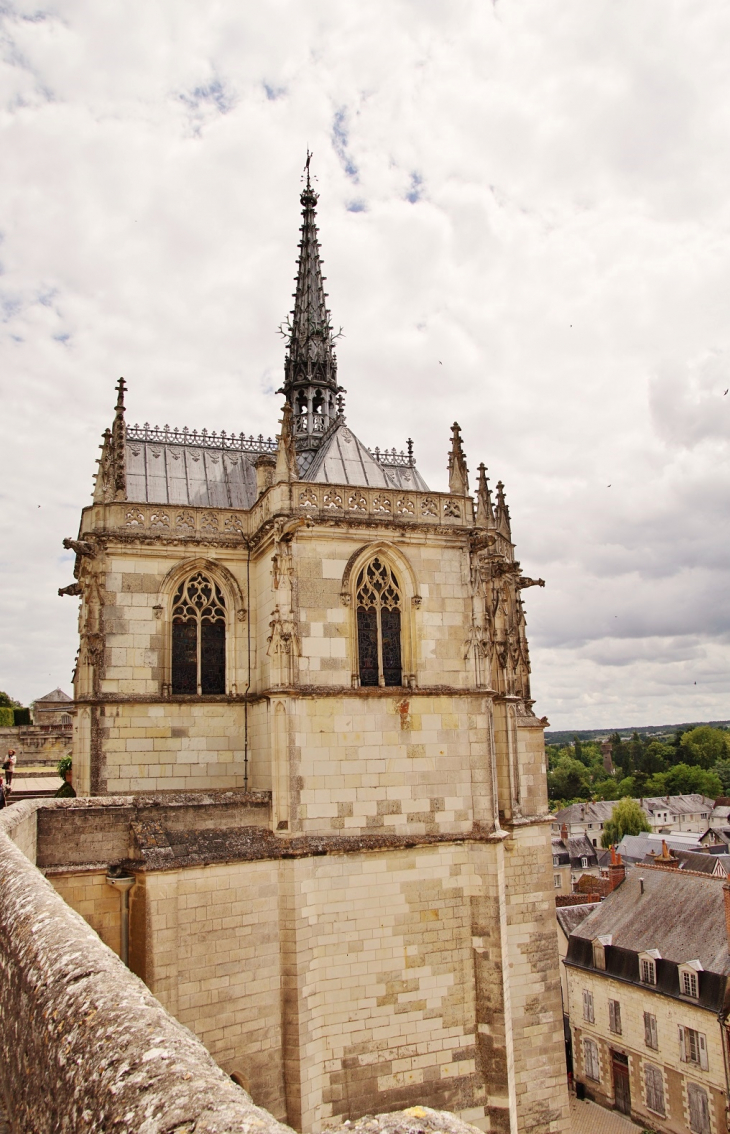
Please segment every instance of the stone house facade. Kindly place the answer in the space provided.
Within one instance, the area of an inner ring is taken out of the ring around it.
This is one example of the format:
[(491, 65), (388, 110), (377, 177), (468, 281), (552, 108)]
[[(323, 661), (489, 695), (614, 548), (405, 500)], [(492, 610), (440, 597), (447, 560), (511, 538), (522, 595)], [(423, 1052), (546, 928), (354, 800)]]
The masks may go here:
[(645, 864), (631, 868), (624, 882), (571, 930), (565, 960), (575, 1079), (578, 1088), (596, 1101), (631, 1116), (642, 1127), (675, 1134), (719, 1134), (727, 1128), (728, 995), (730, 910), (730, 891), (721, 879)]
[[(82, 514), (78, 537), (64, 542), (76, 551), (75, 580), (63, 593), (80, 596), (80, 645), (75, 678), (74, 784), (80, 796), (184, 800), (186, 828), (130, 817), (116, 856), (132, 874), (129, 962), (163, 1003), (201, 1037), (225, 1069), (246, 1079), (254, 1098), (299, 1129), (318, 1130), (335, 1120), (425, 1101), (457, 1112), (486, 1130), (562, 1131), (567, 1114), (543, 737), (546, 721), (533, 714), (522, 590), (543, 581), (525, 578), (516, 559), (502, 483), (493, 500), (483, 464), (472, 498), (459, 426), (452, 426), (448, 492), (431, 491), (418, 472), (410, 443), (406, 453), (366, 449), (347, 424), (323, 285), (313, 189), (304, 188), (295, 308), (288, 323), (283, 416), (277, 441), (126, 425), (122, 380), (112, 428), (105, 433), (93, 502)], [(80, 859), (45, 864), (67, 900), (93, 917), (101, 870), (79, 835)]]

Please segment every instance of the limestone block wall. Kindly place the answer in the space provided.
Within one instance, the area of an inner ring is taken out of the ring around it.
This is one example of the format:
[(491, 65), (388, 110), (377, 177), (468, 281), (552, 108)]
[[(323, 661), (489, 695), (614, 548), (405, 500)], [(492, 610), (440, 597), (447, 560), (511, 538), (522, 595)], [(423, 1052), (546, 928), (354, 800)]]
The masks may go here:
[[(414, 672), (419, 686), (450, 685), (462, 688), (470, 683), (470, 674), (464, 663), (464, 646), (471, 609), (464, 544), (460, 541), (398, 533), (397, 542), (382, 538), (382, 531), (366, 533), (305, 533), (292, 545), (301, 640), (300, 681), (323, 686), (348, 684), (358, 669), (354, 603), (357, 570), (346, 576), (349, 560), (360, 550), (367, 549), (368, 554), (381, 548), (395, 570), (402, 593), (402, 628), (404, 672)], [(349, 605), (342, 604), (343, 577), (347, 580), (345, 591), (350, 597)]]
[[(632, 1113), (645, 1121), (646, 1125), (684, 1134), (690, 1129), (687, 1084), (691, 1080), (706, 1088), (712, 1111), (713, 1134), (718, 1134), (725, 1129), (726, 1083), (720, 1024), (715, 1013), (686, 1002), (634, 986), (630, 983), (596, 975), (567, 965), (568, 1004), (573, 1040), (575, 1079), (584, 1083), (590, 1096), (608, 1107), (614, 1104), (611, 1050), (618, 1051), (628, 1056)], [(678, 1034), (679, 1025), (695, 1029), (706, 1036), (708, 1069), (681, 1061)], [(666, 1116), (661, 1120), (647, 1108), (644, 1069), (646, 1062), (660, 1068), (664, 1081)], [(599, 1046), (600, 1082), (587, 1076), (583, 1040), (591, 1039)], [(658, 1050), (648, 1048), (645, 1043), (644, 1011), (656, 1015)], [(609, 1028), (608, 999), (619, 1001), (621, 1016), (621, 1035), (614, 1035)], [(592, 1024), (583, 1019), (583, 989), (593, 993), (594, 1020)]]
[(503, 946), (508, 984), (507, 1025), (507, 1049), (513, 1072), (514, 1104), (519, 1120), (527, 1130), (560, 1129), (567, 1120), (565, 1105), (565, 1061), (562, 1005), (559, 979), (550, 847), (550, 823), (515, 825), (503, 846), (504, 909), (503, 920)]
[(54, 765), (63, 757), (71, 753), (72, 747), (72, 733), (71, 726), (37, 725), (26, 725), (0, 728), (0, 751), (3, 756), (9, 747), (15, 749), (18, 766), (35, 764)]
[(143, 792), (230, 789), (244, 788), (243, 706), (239, 703), (192, 701), (186, 702), (175, 701), (168, 704), (121, 703), (104, 705), (99, 711), (100, 745), (103, 757), (99, 767), (99, 784), (96, 791), (123, 794)]
[(121, 950), (121, 907), (119, 893), (106, 883), (107, 868), (79, 872), (77, 869), (71, 872), (61, 871), (49, 871), (46, 875), (56, 891), (71, 908), (81, 915), (107, 946), (119, 957)]
[(282, 1119), (286, 1118), (282, 1056), (280, 982), (278, 863), (266, 862), (218, 865), (145, 875), (144, 882), (145, 958), (140, 958), (140, 897), (135, 886), (132, 916), (138, 957), (131, 957), (133, 967), (143, 961), (145, 981), (169, 1011), (194, 1031), (219, 1064), (228, 1074), (235, 1074), (260, 1104)]
[[(473, 695), (452, 696), (392, 694), (375, 689), (371, 695), (286, 699), (287, 734), (291, 752), (292, 830), (308, 832), (338, 830), (350, 833), (379, 830), (407, 833), (468, 832), (474, 820), (475, 795), (490, 803), (492, 788), (489, 708), (485, 698)], [(480, 819), (493, 821), (492, 804)]]
[(477, 1069), (475, 1044), (476, 1012), (473, 972), (471, 899), (489, 885), (488, 879), (476, 873), (468, 847), (462, 845), (378, 854), (349, 855), (296, 861), (287, 870), (286, 1003), (298, 1002), (298, 1016), (287, 1028), (286, 1053), (302, 1097), (292, 1096), (289, 1118), (294, 1126), (318, 1131), (342, 1118), (366, 1113), (368, 1108), (394, 1109), (421, 1101), (484, 1123), (487, 1089), (483, 1068)]
[(217, 549), (211, 557), (200, 556), (200, 548), (168, 547), (126, 547), (110, 550), (105, 560), (103, 619), (105, 638), (104, 676), (101, 683), (101, 693), (159, 697), (164, 682), (169, 682), (169, 642), (171, 607), (179, 570), (184, 575), (213, 561), (233, 583), (227, 594), (227, 689), (229, 693), (247, 666), (247, 642), (244, 621), (239, 615), (244, 611), (245, 557), (243, 549)]

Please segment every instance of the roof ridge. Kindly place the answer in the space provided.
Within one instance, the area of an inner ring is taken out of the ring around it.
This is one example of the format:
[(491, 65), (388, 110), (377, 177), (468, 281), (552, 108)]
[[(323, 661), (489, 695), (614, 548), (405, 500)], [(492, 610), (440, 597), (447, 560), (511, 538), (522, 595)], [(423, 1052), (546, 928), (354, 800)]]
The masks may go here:
[(654, 863), (642, 863), (633, 864), (639, 869), (642, 870), (648, 869), (671, 874), (682, 877), (692, 876), (715, 881), (727, 882), (727, 876), (719, 876), (708, 873), (691, 870), (679, 869), (673, 866), (664, 866)]

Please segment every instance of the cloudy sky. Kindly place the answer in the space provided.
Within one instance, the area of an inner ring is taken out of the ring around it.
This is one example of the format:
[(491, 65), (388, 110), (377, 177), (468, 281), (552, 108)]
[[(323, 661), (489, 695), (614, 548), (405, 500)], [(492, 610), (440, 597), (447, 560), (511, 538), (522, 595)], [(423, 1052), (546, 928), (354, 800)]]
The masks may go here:
[(730, 74), (730, 6), (717, 0), (441, 0), (275, 0), (253, 5), (234, 0), (67, 1), (47, 6), (9, 0), (1, 7), (0, 140), (0, 493), (1, 503), (0, 686), (24, 702), (58, 685), (70, 691), (78, 603), (55, 592), (72, 580), (72, 558), (61, 549), (90, 493), (99, 436), (111, 419), (116, 379), (127, 378), (129, 421), (270, 434), (276, 429), (284, 348), (275, 330), (289, 309), (298, 235), (300, 175), (307, 145), (314, 151), (322, 242), (334, 322), (345, 329), (338, 352), (349, 422), (365, 443), (400, 447), (413, 436), (419, 465), (431, 487), (445, 489), (449, 425), (461, 421), (471, 471), (482, 459), (507, 488), (519, 558), (527, 574), (545, 576), (547, 588), (526, 593), (536, 706), (557, 727), (595, 727), (729, 718), (730, 613), (728, 515), (730, 412)]

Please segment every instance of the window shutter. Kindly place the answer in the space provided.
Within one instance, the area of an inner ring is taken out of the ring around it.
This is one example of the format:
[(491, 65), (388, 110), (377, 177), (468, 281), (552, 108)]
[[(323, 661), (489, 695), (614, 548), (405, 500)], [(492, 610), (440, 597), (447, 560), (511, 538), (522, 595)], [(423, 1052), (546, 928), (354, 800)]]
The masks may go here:
[(651, 1016), (648, 1012), (644, 1012), (645, 1045), (651, 1047), (653, 1046), (652, 1041)]
[(700, 1061), (700, 1065), (703, 1070), (708, 1070), (708, 1059), (706, 1043), (706, 1038), (704, 1034), (698, 1032)]
[(616, 1032), (615, 1006), (615, 1002), (613, 1000), (609, 1000), (608, 1004), (609, 1010), (609, 1028), (611, 1032)]
[(650, 1029), (652, 1040), (652, 1045), (654, 1049), (658, 1050), (658, 1040), (657, 1021), (655, 1016), (651, 1014), (650, 1021)]
[(687, 1060), (685, 1040), (685, 1031), (684, 1027), (680, 1026), (678, 1028), (679, 1036), (680, 1058), (681, 1062), (686, 1062)]
[(621, 1019), (621, 1013), (620, 1002), (614, 1000), (614, 1016), (615, 1030), (617, 1034), (621, 1034), (622, 1030)]

